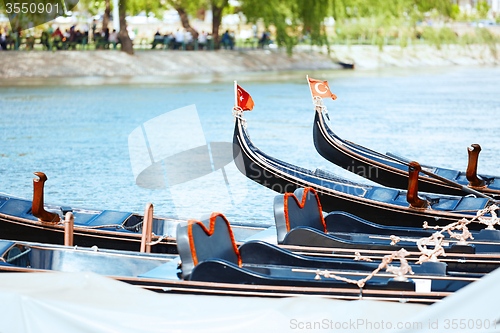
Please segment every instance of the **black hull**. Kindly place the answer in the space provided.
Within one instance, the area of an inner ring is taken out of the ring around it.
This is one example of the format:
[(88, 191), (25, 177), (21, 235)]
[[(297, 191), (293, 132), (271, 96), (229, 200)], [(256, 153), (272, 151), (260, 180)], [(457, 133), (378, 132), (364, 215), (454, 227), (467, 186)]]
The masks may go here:
[[(404, 165), (391, 161), (385, 155), (372, 152), (363, 147), (341, 139), (330, 130), (325, 122), (324, 116), (315, 111), (315, 117), (313, 127), (313, 134), (314, 144), (318, 153), (327, 160), (349, 171), (387, 187), (402, 189), (408, 188), (408, 170)], [(419, 178), (419, 190), (423, 192), (437, 193), (448, 195), (458, 195), (462, 196), (470, 193), (430, 177), (424, 176)], [(476, 190), (496, 197), (500, 196), (500, 190), (485, 188), (473, 188)], [(459, 175), (458, 171), (433, 168), (439, 171), (442, 170), (455, 175)], [(467, 185), (467, 181), (461, 185)], [(455, 182), (456, 179), (449, 179)], [(461, 178), (466, 177), (461, 174)]]
[[(29, 222), (22, 222), (4, 218), (0, 218), (0, 238), (5, 239), (61, 245), (64, 245), (64, 229), (46, 224), (42, 226), (30, 224)], [(74, 242), (77, 246), (86, 247), (96, 246), (100, 248), (130, 251), (140, 251), (140, 237), (129, 235), (122, 233), (116, 233), (113, 235), (106, 235), (101, 233), (88, 231), (80, 231), (74, 230)], [(156, 253), (177, 254), (176, 242), (167, 243), (162, 242), (152, 247), (152, 252)]]
[[(346, 181), (333, 181), (327, 177), (323, 177), (312, 172), (286, 163), (273, 158), (267, 155), (254, 146), (242, 125), (241, 120), (237, 118), (235, 128), (233, 140), (234, 153), (236, 165), (243, 174), (252, 180), (279, 193), (293, 192), (296, 188), (311, 187), (315, 189), (320, 199), (322, 210), (326, 212), (341, 211), (351, 213), (361, 218), (384, 225), (421, 228), (425, 220), (431, 225), (445, 225), (463, 218), (471, 218), (474, 213), (457, 213), (450, 211), (411, 208), (408, 204), (386, 202), (379, 200), (366, 198), (358, 194), (364, 191), (372, 193), (376, 190), (397, 192), (397, 190), (373, 187), (356, 184)], [(483, 209), (486, 204), (486, 199), (475, 199), (479, 209)], [(442, 196), (443, 200), (458, 200), (460, 199)], [(471, 225), (470, 230), (482, 229), (477, 225)]]
[[(374, 288), (370, 290), (360, 289), (353, 285), (349, 288), (308, 287), (260, 285), (250, 285), (227, 283), (211, 283), (191, 281), (147, 279), (141, 278), (128, 278), (110, 277), (116, 280), (138, 287), (159, 293), (172, 294), (221, 296), (256, 297), (276, 298), (287, 297), (313, 296), (333, 299), (354, 300), (369, 300), (386, 301), (405, 302), (427, 304), (431, 304), (439, 301), (445, 297), (450, 295), (454, 292), (437, 292), (435, 291), (418, 293), (410, 290), (402, 290), (378, 289)], [(31, 271), (14, 269), (1, 269), (0, 273), (16, 272), (29, 274)]]

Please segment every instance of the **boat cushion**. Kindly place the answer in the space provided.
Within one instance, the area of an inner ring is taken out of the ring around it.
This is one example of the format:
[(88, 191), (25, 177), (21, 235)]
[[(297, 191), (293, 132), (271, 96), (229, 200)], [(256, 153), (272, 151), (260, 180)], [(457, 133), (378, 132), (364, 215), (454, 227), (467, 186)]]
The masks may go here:
[(313, 228), (326, 233), (327, 231), (319, 199), (316, 191), (312, 188), (307, 188), (303, 189), (298, 189), (293, 193), (286, 193), (283, 195), (276, 196), (274, 200), (274, 213), (277, 232), (278, 244), (282, 243), (287, 233), (294, 228), (302, 226)]
[(489, 200), (485, 198), (463, 197), (457, 205), (455, 210), (459, 211), (476, 210), (480, 210), (486, 207), (487, 204)]
[(11, 198), (5, 202), (0, 208), (0, 213), (21, 218), (38, 221), (38, 219), (31, 214), (32, 202), (27, 200)]
[(88, 221), (87, 226), (92, 226), (115, 225), (122, 225), (124, 221), (133, 214), (129, 212), (124, 212), (105, 210), (101, 213)]
[(191, 220), (186, 223), (181, 223), (177, 228), (177, 247), (182, 263), (182, 273), (184, 278), (187, 279), (195, 267), (200, 263), (209, 259), (222, 259), (240, 266), (242, 265), (240, 254), (235, 242), (231, 228), (226, 218), (221, 213), (212, 213), (208, 221), (209, 225), (208, 230), (205, 225), (207, 221), (203, 222)]
[(388, 203), (392, 203), (392, 201), (396, 199), (400, 193), (400, 191), (398, 190), (388, 188), (376, 187), (375, 188), (368, 192), (368, 193), (365, 197), (369, 199), (383, 202)]
[(435, 174), (437, 174), (437, 175), (448, 179), (454, 181), (460, 174), (460, 172), (456, 170), (447, 169), (441, 168), (437, 168)]
[(0, 257), (3, 256), (4, 253), (13, 246), (15, 242), (12, 241), (2, 240), (0, 242)]

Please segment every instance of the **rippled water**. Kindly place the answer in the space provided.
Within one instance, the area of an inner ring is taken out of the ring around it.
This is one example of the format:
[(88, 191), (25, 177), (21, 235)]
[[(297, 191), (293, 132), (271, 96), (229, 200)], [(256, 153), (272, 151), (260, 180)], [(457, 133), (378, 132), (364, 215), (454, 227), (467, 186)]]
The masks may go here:
[[(174, 215), (170, 193), (165, 190), (146, 190), (135, 185), (129, 157), (128, 136), (132, 130), (150, 119), (169, 111), (195, 103), (207, 141), (231, 141), (234, 127), (231, 111), (234, 101), (232, 80), (236, 79), (252, 96), (256, 105), (254, 111), (246, 113), (249, 133), (256, 146), (272, 156), (300, 166), (312, 169), (319, 167), (361, 182), (369, 182), (323, 160), (315, 150), (312, 140), (312, 123), (314, 114), (304, 73), (241, 74), (233, 76), (109, 79), (53, 79), (46, 81), (0, 81), (0, 192), (28, 198), (32, 196), (32, 172), (41, 171), (47, 174), (46, 201), (70, 206), (142, 212), (146, 202), (154, 203), (156, 214)], [(381, 152), (396, 152), (422, 163), (464, 170), (467, 164), (466, 146), (477, 142), (484, 148), (480, 155), (479, 172), (498, 175), (500, 144), (500, 68), (483, 68), (417, 69), (403, 70), (308, 72), (311, 77), (328, 80), (332, 91), (339, 97), (335, 102), (327, 101), (333, 128), (341, 137)], [(233, 221), (252, 221), (262, 223), (273, 223), (272, 204), (275, 193), (255, 183), (248, 181), (249, 196), (238, 208), (225, 214)]]

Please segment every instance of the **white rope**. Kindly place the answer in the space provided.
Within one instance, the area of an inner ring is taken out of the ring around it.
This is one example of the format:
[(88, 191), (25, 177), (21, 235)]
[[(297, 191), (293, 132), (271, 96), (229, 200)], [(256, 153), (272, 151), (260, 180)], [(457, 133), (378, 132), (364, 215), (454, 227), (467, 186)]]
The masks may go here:
[(147, 245), (154, 246), (152, 245), (156, 245), (163, 241), (164, 239), (168, 237), (168, 235), (166, 234), (164, 235), (163, 235), (157, 240), (153, 242), (147, 243)]
[[(396, 280), (402, 281), (406, 281), (406, 274), (414, 274), (409, 264), (405, 257), (410, 254), (403, 248), (383, 257), (381, 262), (378, 267), (364, 278), (359, 280), (355, 280), (343, 277), (335, 274), (327, 270), (322, 270), (292, 269), (292, 271), (302, 272), (309, 273), (315, 273), (316, 275), (314, 279), (317, 280), (321, 280), (321, 276), (357, 285), (359, 288), (363, 288), (368, 280), (369, 280), (381, 270), (385, 268), (387, 272), (396, 275)], [(394, 259), (400, 259), (400, 266), (388, 266)]]
[(233, 107), (232, 113), (235, 118), (234, 122), (235, 121), (236, 123), (236, 118), (240, 119), (242, 123), (243, 128), (246, 129), (247, 127), (247, 122), (243, 115), (243, 111), (241, 107), (237, 106)]
[(320, 112), (320, 113), (324, 113), (328, 118), (329, 119), (328, 115), (328, 111), (326, 105), (324, 105), (323, 100), (321, 97), (317, 97), (317, 96), (313, 98), (313, 105), (315, 106), (316, 110)]

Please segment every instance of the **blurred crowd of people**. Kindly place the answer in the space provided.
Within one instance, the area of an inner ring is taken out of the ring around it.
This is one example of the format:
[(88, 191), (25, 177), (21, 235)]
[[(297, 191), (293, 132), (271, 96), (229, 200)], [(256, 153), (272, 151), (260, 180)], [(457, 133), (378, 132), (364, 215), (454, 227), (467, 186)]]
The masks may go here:
[[(111, 48), (115, 49), (120, 42), (119, 34), (115, 29), (105, 28), (98, 29), (98, 21), (94, 19), (89, 27), (86, 23), (78, 28), (74, 25), (68, 29), (62, 29), (54, 25), (47, 25), (40, 35), (42, 36), (35, 37), (30, 30), (22, 31), (13, 31), (9, 30), (8, 25), (4, 27), (0, 26), (0, 50), (12, 50), (21, 48), (29, 50), (34, 48), (35, 40), (46, 50), (74, 50), (79, 45), (85, 46), (92, 41), (96, 49), (107, 49)], [(161, 48), (168, 49), (181, 49), (185, 50), (202, 49), (213, 49), (218, 48), (233, 49), (235, 45), (235, 32), (227, 30), (219, 37), (219, 45), (214, 45), (213, 36), (205, 31), (188, 30), (180, 27), (179, 29), (162, 33), (158, 28), (151, 43), (152, 49), (156, 49), (159, 44)], [(251, 38), (253, 44), (258, 42), (258, 47), (263, 47), (270, 44), (270, 36), (268, 32), (264, 32), (259, 39), (255, 31), (254, 38)], [(129, 37), (133, 41), (139, 31), (128, 28)], [(196, 41), (193, 34), (197, 35)]]
[[(88, 29), (79, 30), (74, 26), (63, 31), (59, 27), (47, 26), (42, 32), (39, 38), (43, 48), (48, 50), (54, 48), (59, 50), (64, 49), (75, 49), (77, 44), (84, 44), (88, 39)], [(22, 45), (24, 45), (26, 49), (33, 49), (35, 42), (35, 36), (28, 30), (23, 31), (21, 30), (15, 31), (9, 30), (8, 26), (0, 27), (0, 50), (13, 50)]]
[(212, 41), (212, 35), (204, 31), (196, 32), (198, 35), (196, 41), (191, 31), (182, 28), (172, 32), (168, 32), (164, 34), (160, 33), (160, 29), (159, 28), (154, 36), (154, 39), (152, 45), (152, 49), (155, 49), (158, 45), (162, 45), (166, 48), (171, 49), (191, 49), (195, 48), (195, 42), (198, 49), (213, 49), (214, 46), (210, 44)]

